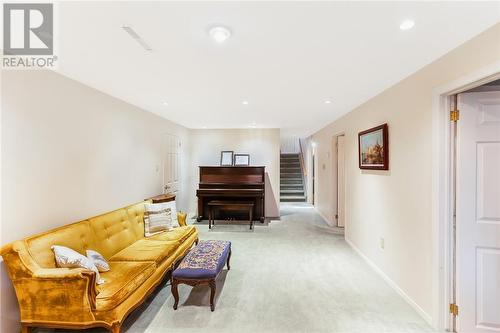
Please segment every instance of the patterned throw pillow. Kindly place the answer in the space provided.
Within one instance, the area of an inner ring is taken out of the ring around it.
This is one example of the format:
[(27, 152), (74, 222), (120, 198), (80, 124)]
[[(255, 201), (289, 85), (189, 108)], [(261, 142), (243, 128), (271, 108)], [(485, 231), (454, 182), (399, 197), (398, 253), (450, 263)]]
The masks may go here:
[(162, 203), (166, 208), (170, 208), (171, 212), (172, 220), (172, 227), (175, 227), (173, 228), (180, 226), (180, 224), (178, 221), (178, 216), (176, 206), (176, 201), (174, 200), (175, 201), (171, 201), (163, 203)]
[(144, 222), (145, 230), (145, 237), (149, 237), (158, 233), (165, 231), (167, 231), (172, 228), (172, 214), (171, 210), (165, 203), (151, 204), (147, 203), (145, 206)]
[(56, 263), (58, 267), (63, 268), (84, 268), (88, 270), (94, 271), (96, 274), (96, 280), (97, 284), (101, 284), (105, 282), (104, 279), (101, 278), (98, 270), (91, 260), (79, 253), (67, 247), (55, 245), (50, 248), (54, 251)]
[(92, 250), (87, 250), (86, 253), (87, 258), (91, 260), (92, 263), (96, 266), (100, 273), (101, 272), (106, 272), (110, 270), (110, 268), (109, 264), (106, 260), (101, 254), (96, 251)]

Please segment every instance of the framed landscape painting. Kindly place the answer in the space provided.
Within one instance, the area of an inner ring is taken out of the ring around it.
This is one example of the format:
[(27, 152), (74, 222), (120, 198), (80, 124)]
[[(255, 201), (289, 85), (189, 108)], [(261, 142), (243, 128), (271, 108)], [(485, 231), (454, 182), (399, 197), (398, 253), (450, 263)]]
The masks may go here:
[(359, 164), (359, 169), (384, 170), (389, 170), (389, 151), (388, 128), (387, 123), (379, 126), (363, 131), (358, 134)]

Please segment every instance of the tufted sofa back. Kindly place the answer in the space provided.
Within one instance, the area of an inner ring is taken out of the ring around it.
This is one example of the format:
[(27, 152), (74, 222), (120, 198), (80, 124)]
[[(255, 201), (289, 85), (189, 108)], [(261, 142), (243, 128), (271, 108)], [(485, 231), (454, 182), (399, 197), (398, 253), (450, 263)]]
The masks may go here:
[(55, 268), (56, 266), (54, 254), (51, 248), (54, 245), (59, 245), (69, 247), (82, 254), (84, 254), (87, 249), (94, 247), (94, 238), (87, 219), (80, 222), (75, 223), (58, 228), (41, 234), (30, 237), (25, 240), (29, 252), (37, 264), (44, 268)]
[(84, 255), (87, 249), (95, 250), (101, 253), (105, 258), (109, 258), (126, 247), (138, 240), (144, 237), (144, 225), (143, 221), (144, 211), (144, 202), (141, 202), (110, 212), (79, 222), (68, 225), (37, 235), (25, 239), (26, 245), (30, 254), (38, 265), (45, 268), (52, 268), (56, 267), (53, 251), (51, 249), (51, 245), (59, 245), (71, 248)]

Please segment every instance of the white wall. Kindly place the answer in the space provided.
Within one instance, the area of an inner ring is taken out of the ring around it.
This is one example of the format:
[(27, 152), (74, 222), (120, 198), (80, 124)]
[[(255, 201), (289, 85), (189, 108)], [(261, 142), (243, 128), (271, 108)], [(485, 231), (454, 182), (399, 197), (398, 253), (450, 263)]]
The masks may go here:
[[(188, 130), (171, 122), (53, 72), (42, 70), (38, 71), (2, 71), (2, 210), (2, 223), (1, 245), (24, 237), (127, 205), (162, 192), (162, 181), (161, 168), (163, 148), (163, 134), (168, 133), (178, 135), (183, 142), (182, 153), (182, 170), (187, 170), (187, 161)], [(15, 332), (18, 328), (18, 306), (4, 266), (1, 263), (1, 291), (1, 332)], [(177, 203), (182, 210), (188, 207), (188, 195), (184, 190)], [(184, 188), (188, 188), (186, 173), (183, 178)]]
[(195, 195), (199, 180), (199, 166), (220, 164), (220, 152), (224, 150), (234, 151), (236, 153), (245, 153), (250, 154), (250, 164), (256, 166), (266, 166), (266, 172), (269, 176), (271, 189), (267, 185), (266, 192), (266, 216), (271, 217), (279, 216), (279, 198), (280, 164), (280, 129), (199, 129), (201, 130), (190, 130), (190, 156), (191, 160), (190, 173), (192, 175), (191, 192), (192, 196), (190, 212), (196, 213), (196, 199)]
[[(500, 60), (500, 23), (392, 87), (316, 133), (310, 139), (316, 143), (317, 170), (316, 177), (316, 207), (330, 222), (334, 221), (336, 197), (334, 192), (332, 136), (345, 132), (346, 200), (346, 239), (398, 286), (424, 317), (435, 324), (437, 320), (436, 300), (438, 295), (433, 294), (433, 269), (438, 269), (432, 266), (433, 252), (433, 227), (431, 223), (432, 173), (432, 90)], [(358, 167), (357, 134), (361, 131), (387, 122), (389, 126), (390, 171), (361, 171)], [(380, 249), (380, 237), (385, 238), (385, 249)]]

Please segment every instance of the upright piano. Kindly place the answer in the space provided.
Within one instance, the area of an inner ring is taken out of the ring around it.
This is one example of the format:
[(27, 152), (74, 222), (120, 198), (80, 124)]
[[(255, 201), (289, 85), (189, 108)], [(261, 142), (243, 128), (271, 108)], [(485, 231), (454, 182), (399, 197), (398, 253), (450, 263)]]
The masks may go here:
[(197, 191), (198, 203), (198, 215), (197, 220), (208, 219), (208, 202), (213, 200), (228, 201), (250, 201), (254, 203), (253, 214), (254, 220), (258, 220), (263, 223), (265, 219), (265, 206), (264, 202), (265, 188), (265, 166), (199, 166), (199, 187)]

